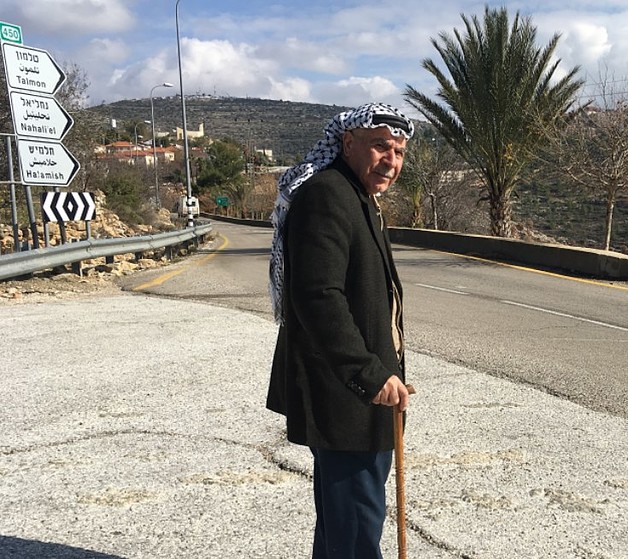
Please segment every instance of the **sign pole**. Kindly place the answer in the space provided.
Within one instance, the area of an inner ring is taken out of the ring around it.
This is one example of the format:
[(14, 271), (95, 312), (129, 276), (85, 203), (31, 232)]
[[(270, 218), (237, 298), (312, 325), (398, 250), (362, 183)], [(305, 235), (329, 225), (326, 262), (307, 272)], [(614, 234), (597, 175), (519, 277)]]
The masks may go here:
[[(65, 227), (65, 222), (61, 219), (58, 223), (61, 239), (62, 244), (66, 244), (67, 242), (67, 235)], [(60, 192), (59, 186), (55, 186), (52, 190), (56, 193)]]
[(48, 222), (46, 219), (43, 219), (44, 239), (45, 247), (48, 248), (50, 247), (50, 230)]
[[(8, 176), (10, 192), (11, 215), (14, 241), (14, 252), (21, 252), (21, 245), (19, 241), (19, 226), (17, 212), (17, 204), (14, 177), (12, 149), (10, 135), (6, 135), (6, 149), (8, 165)], [(7, 43), (15, 45), (21, 45), (23, 41), (22, 31), (20, 26), (5, 22), (0, 21), (0, 45)], [(7, 82), (7, 93), (9, 92), (8, 81)]]
[(8, 174), (10, 193), (11, 216), (14, 241), (14, 252), (19, 252), (21, 247), (19, 241), (19, 227), (17, 213), (17, 205), (14, 178), (13, 161), (12, 154), (11, 137), (7, 134), (5, 138), (6, 142), (6, 149), (8, 165)]
[(30, 185), (26, 184), (25, 183), (24, 188), (29, 222), (33, 243), (33, 248), (39, 248), (39, 241), (38, 236), (36, 219), (34, 209), (32, 197), (32, 190)]

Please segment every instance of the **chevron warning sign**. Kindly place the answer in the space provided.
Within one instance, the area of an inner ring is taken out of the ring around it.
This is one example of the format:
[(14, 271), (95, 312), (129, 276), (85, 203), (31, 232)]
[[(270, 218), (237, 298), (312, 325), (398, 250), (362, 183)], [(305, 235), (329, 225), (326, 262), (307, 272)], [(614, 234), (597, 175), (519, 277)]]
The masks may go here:
[(80, 192), (47, 192), (41, 194), (41, 203), (42, 213), (44, 221), (53, 222), (82, 221), (91, 221), (96, 215), (94, 199), (92, 193)]

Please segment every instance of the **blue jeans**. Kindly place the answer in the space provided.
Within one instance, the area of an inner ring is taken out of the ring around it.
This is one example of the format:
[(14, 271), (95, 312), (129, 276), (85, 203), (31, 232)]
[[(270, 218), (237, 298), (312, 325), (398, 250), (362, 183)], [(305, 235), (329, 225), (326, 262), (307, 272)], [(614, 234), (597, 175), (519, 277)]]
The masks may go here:
[(392, 451), (376, 452), (351, 452), (331, 451), (311, 448), (314, 458), (314, 494), (317, 517), (312, 559), (382, 559), (380, 543), (386, 512), (385, 484), (391, 468), (392, 458)]

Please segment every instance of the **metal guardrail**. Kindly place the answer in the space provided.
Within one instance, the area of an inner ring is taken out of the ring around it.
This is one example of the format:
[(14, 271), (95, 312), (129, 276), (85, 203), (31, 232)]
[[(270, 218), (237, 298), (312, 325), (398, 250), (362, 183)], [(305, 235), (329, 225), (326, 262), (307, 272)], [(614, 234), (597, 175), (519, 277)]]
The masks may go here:
[(4, 280), (22, 276), (35, 272), (75, 263), (84, 260), (102, 257), (109, 257), (122, 254), (139, 253), (185, 243), (194, 240), (200, 240), (212, 230), (212, 225), (208, 223), (180, 230), (152, 235), (120, 238), (92, 239), (68, 243), (56, 246), (31, 250), (0, 256), (0, 280)]

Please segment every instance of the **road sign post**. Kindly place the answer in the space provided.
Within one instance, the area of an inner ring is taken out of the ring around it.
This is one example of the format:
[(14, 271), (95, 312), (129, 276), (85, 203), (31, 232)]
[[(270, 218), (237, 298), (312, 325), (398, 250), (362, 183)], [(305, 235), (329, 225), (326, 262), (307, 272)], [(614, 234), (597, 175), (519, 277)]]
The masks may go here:
[(55, 189), (68, 186), (80, 168), (80, 164), (61, 142), (73, 124), (73, 120), (53, 96), (66, 80), (66, 75), (46, 50), (23, 46), (21, 27), (0, 21), (0, 39), (13, 121), (21, 179), (25, 189), (34, 247), (38, 249), (38, 236), (30, 189), (32, 185), (49, 186)]
[(73, 125), (73, 120), (53, 96), (64, 82), (67, 77), (47, 51), (17, 44), (2, 42), (2, 48), (14, 128), (17, 139), (17, 150), (22, 182), (26, 185), (40, 185), (58, 187), (67, 187), (80, 168), (79, 163), (60, 141), (67, 133)]
[[(15, 188), (13, 173), (13, 167), (11, 163), (8, 167), (9, 171), (8, 173), (10, 196), (12, 223), (14, 242), (14, 251), (19, 252), (21, 248), (19, 240), (19, 225), (17, 219), (17, 208)], [(10, 23), (0, 21), (0, 45), (5, 42), (17, 44), (22, 44), (23, 39), (21, 27)], [(12, 154), (11, 137), (6, 135), (6, 152), (8, 161), (12, 162)]]

